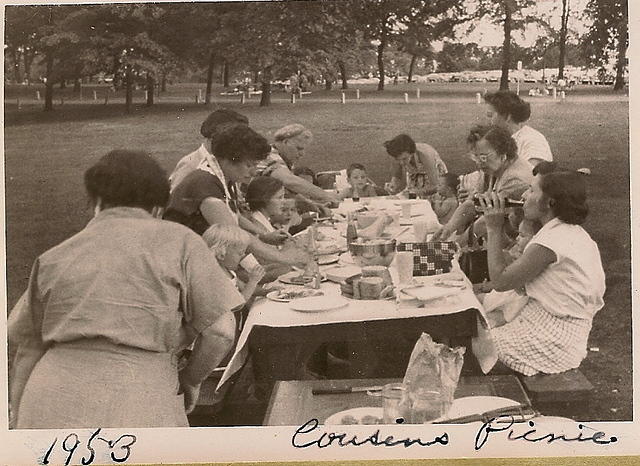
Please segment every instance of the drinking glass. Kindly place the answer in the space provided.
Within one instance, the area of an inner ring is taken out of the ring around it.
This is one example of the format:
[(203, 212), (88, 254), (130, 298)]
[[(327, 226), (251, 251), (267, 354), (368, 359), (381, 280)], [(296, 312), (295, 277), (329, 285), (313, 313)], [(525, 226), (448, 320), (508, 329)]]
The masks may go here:
[(411, 405), (408, 422), (414, 424), (422, 424), (429, 423), (441, 417), (445, 414), (445, 401), (442, 394), (437, 391), (423, 389), (419, 389), (409, 394)]
[(411, 282), (413, 276), (414, 256), (413, 251), (397, 251), (395, 257), (398, 274), (399, 284), (405, 284)]

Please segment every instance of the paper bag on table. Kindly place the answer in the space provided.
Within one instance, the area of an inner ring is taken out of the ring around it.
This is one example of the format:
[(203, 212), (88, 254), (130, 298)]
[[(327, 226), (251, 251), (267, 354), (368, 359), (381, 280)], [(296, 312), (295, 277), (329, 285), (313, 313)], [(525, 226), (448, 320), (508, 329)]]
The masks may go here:
[(463, 363), (463, 356), (466, 348), (461, 347), (451, 348), (446, 345), (434, 342), (428, 334), (422, 333), (412, 352), (403, 381), (409, 394), (423, 390), (436, 391), (442, 395), (445, 402), (445, 413), (453, 402), (453, 396), (457, 386)]

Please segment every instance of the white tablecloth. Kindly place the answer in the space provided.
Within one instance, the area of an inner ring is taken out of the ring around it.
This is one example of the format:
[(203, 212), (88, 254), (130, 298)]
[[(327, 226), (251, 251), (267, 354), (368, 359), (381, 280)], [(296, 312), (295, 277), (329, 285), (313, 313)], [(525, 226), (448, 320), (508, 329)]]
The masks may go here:
[[(449, 274), (430, 277), (415, 277), (426, 282), (451, 276), (465, 279), (465, 287), (453, 296), (422, 304), (416, 301), (389, 301), (350, 300), (347, 306), (320, 312), (304, 312), (294, 311), (288, 303), (273, 302), (265, 298), (257, 299), (250, 311), (234, 353), (218, 385), (218, 389), (235, 373), (242, 367), (248, 354), (248, 339), (253, 326), (286, 327), (297, 327), (327, 324), (391, 319), (423, 317), (433, 315), (444, 315), (463, 311), (471, 308), (482, 309), (482, 306), (473, 293), (471, 285), (455, 263), (453, 271)], [(412, 214), (421, 213), (411, 218), (437, 223), (437, 219), (428, 201), (402, 201), (372, 198), (371, 207), (386, 210), (400, 209), (401, 202), (412, 202)], [(395, 226), (395, 233), (403, 232), (397, 239), (401, 241), (413, 241), (413, 232), (410, 226)], [(332, 237), (342, 241), (343, 224), (335, 228), (320, 228), (325, 237)], [(326, 296), (340, 295), (340, 288), (338, 284), (326, 281), (321, 287)], [(390, 268), (393, 281), (397, 282), (397, 273), (393, 262)], [(321, 270), (331, 266), (321, 266)]]

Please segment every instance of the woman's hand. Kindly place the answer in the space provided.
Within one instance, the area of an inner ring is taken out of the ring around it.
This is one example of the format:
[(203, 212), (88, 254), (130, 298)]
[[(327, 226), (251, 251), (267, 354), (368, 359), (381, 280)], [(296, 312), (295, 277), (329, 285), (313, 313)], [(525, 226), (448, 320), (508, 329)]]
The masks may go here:
[(446, 241), (453, 234), (454, 230), (448, 225), (450, 224), (445, 224), (437, 229), (433, 234), (431, 241)]
[(400, 185), (399, 181), (396, 177), (392, 177), (390, 181), (386, 183), (385, 182), (384, 188), (391, 194), (396, 194), (398, 193), (400, 189)]
[(487, 230), (501, 231), (504, 225), (506, 214), (506, 209), (504, 206), (504, 199), (498, 197), (497, 193), (492, 193), (489, 195), (479, 195), (480, 204), (480, 208), (483, 212), (484, 221), (487, 228)]
[(268, 244), (275, 245), (279, 245), (283, 243), (292, 236), (288, 232), (283, 229), (279, 229), (272, 232), (266, 233), (262, 233), (258, 236), (260, 240)]

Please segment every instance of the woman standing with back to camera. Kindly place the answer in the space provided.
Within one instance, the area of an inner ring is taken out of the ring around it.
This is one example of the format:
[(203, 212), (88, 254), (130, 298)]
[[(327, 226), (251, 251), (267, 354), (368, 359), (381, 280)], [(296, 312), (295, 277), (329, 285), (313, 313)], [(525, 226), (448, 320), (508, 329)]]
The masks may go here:
[(525, 194), (524, 217), (529, 220), (538, 220), (543, 226), (527, 245), (521, 257), (509, 265), (505, 266), (502, 244), (505, 215), (504, 201), (495, 194), (481, 198), (488, 235), (488, 257), (489, 273), (492, 284), (498, 292), (524, 288), (528, 300), (521, 312), (509, 323), (499, 322), (490, 332), (501, 363), (525, 375), (533, 375), (537, 373), (558, 373), (578, 367), (586, 355), (587, 343), (594, 315), (604, 304), (605, 278), (598, 246), (580, 225), (585, 221), (588, 211), (584, 176), (576, 172), (561, 171), (535, 176), (532, 186)]
[[(85, 186), (95, 210), (95, 216), (83, 230), (38, 257), (33, 267), (28, 288), (9, 315), (8, 330), (10, 354), (14, 354), (10, 384), (11, 425), (18, 428), (177, 427), (188, 425), (186, 414), (195, 406), (201, 383), (229, 351), (234, 338), (235, 320), (231, 311), (244, 304), (244, 300), (222, 271), (201, 237), (182, 225), (154, 218), (151, 212), (165, 205), (169, 196), (169, 183), (161, 167), (145, 153), (121, 150), (108, 153), (85, 173)], [(197, 334), (193, 351), (185, 368), (178, 374), (176, 354), (191, 342)]]

